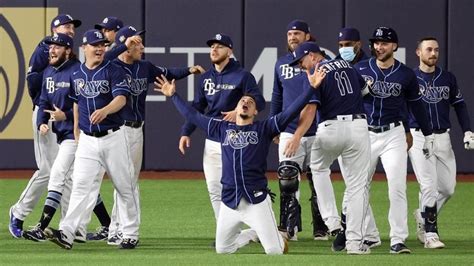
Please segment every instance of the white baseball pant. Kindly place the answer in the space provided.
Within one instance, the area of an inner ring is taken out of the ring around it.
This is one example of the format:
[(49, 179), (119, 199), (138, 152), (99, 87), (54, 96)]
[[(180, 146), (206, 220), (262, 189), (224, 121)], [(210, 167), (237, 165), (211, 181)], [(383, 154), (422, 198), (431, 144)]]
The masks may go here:
[(222, 183), (221, 185), (222, 169), (222, 160), (221, 143), (206, 139), (204, 148), (203, 157), (203, 169), (211, 203), (214, 213), (216, 221), (218, 220), (221, 203)]
[(265, 200), (257, 204), (251, 204), (242, 198), (236, 210), (227, 207), (223, 202), (220, 208), (220, 214), (217, 221), (216, 236), (216, 253), (235, 253), (241, 245), (238, 242), (243, 242), (240, 238), (249, 236), (242, 236), (241, 229), (244, 224), (248, 225), (250, 229), (255, 231), (266, 253), (272, 255), (283, 254), (285, 244), (283, 239), (278, 230), (270, 196), (268, 196)]
[(110, 131), (108, 135), (100, 138), (89, 136), (81, 132), (75, 160), (73, 178), (73, 185), (68, 212), (66, 216), (60, 224), (59, 229), (63, 231), (68, 240), (72, 241), (75, 232), (79, 225), (93, 209), (93, 202), (97, 198), (103, 176), (104, 175), (100, 175), (103, 166), (113, 182), (114, 187), (118, 192), (118, 202), (126, 207), (124, 211), (119, 213), (120, 221), (123, 221), (123, 238), (138, 239), (138, 225), (139, 223), (137, 214), (138, 206), (138, 201), (134, 195), (134, 168), (130, 152), (128, 139), (125, 131), (122, 126), (121, 129), (114, 132)]
[(363, 226), (369, 200), (368, 195), (368, 186), (369, 178), (368, 173), (370, 153), (370, 146), (367, 127), (367, 121), (364, 119), (344, 119), (352, 116), (338, 116), (342, 120), (328, 120), (323, 122), (318, 125), (318, 132), (312, 146), (311, 163), (311, 168), (313, 176), (320, 175), (320, 172), (327, 171), (333, 162), (340, 156), (344, 167), (344, 174), (343, 176), (346, 188), (344, 193), (342, 210), (346, 215), (346, 237), (348, 245), (352, 243), (359, 245), (364, 240), (365, 234), (365, 227)]
[[(35, 106), (32, 116), (33, 139), (36, 164), (38, 168), (30, 179), (26, 187), (22, 193), (17, 203), (12, 208), (13, 215), (20, 220), (24, 220), (32, 211), (47, 188), (50, 176), (51, 168), (58, 152), (58, 146), (56, 136), (50, 129), (47, 134), (41, 135), (37, 128), (37, 118), (38, 106)], [(49, 122), (49, 127), (52, 128), (51, 122)]]

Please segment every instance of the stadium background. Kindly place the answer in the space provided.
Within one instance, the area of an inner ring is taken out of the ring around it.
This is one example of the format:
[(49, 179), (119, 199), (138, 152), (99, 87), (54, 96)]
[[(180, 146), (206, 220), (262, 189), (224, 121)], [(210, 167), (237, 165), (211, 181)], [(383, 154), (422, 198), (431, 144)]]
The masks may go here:
[[(199, 64), (209, 69), (208, 48), (204, 42), (216, 33), (223, 32), (232, 36), (235, 45), (234, 54), (243, 66), (254, 74), (268, 102), (270, 101), (273, 82), (273, 69), (276, 59), (286, 52), (286, 24), (293, 19), (299, 18), (308, 22), (319, 44), (331, 54), (337, 54), (337, 37), (339, 29), (346, 26), (359, 28), (366, 52), (368, 52), (367, 40), (377, 26), (385, 25), (394, 28), (398, 32), (401, 48), (395, 57), (413, 68), (418, 62), (414, 52), (417, 40), (422, 37), (433, 36), (439, 39), (441, 50), (440, 65), (455, 73), (472, 117), (474, 113), (474, 77), (471, 64), (474, 55), (471, 17), (474, 11), (471, 0), (310, 0), (164, 0), (160, 1), (144, 0), (133, 1), (117, 0), (92, 1), (88, 0), (40, 0), (1, 0), (0, 8), (0, 169), (35, 169), (32, 139), (31, 118), (31, 103), (24, 80), (29, 58), (37, 44), (44, 36), (49, 34), (50, 20), (59, 13), (68, 13), (84, 22), (76, 31), (75, 52), (80, 54), (78, 45), (84, 32), (107, 16), (119, 16), (125, 23), (147, 31), (145, 35), (146, 58), (156, 64), (169, 67)], [(145, 152), (143, 168), (147, 170), (202, 170), (202, 150), (204, 135), (198, 131), (193, 134), (192, 147), (184, 157), (179, 154), (177, 147), (182, 119), (170, 103), (150, 90), (147, 106), (147, 119), (145, 127)], [(474, 154), (464, 150), (462, 144), (462, 132), (452, 111), (452, 143), (457, 159), (458, 173), (474, 173)], [(198, 78), (191, 77), (178, 82), (179, 93), (191, 100)], [(269, 171), (277, 168), (277, 146), (273, 145), (268, 161)], [(265, 117), (268, 109), (259, 117)]]

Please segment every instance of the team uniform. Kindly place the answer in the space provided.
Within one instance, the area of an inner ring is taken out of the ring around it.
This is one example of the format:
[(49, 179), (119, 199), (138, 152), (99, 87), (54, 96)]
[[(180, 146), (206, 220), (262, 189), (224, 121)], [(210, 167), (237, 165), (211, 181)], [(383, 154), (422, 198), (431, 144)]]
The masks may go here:
[[(198, 112), (203, 113), (210, 117), (219, 118), (222, 116), (221, 112), (230, 111), (234, 110), (241, 97), (245, 94), (253, 95), (256, 99), (259, 112), (263, 110), (265, 105), (265, 100), (260, 91), (252, 74), (244, 70), (236, 60), (230, 59), (228, 63), (222, 71), (218, 72), (213, 66), (201, 76), (200, 86), (196, 94), (192, 105)], [(221, 202), (221, 193), (222, 189), (221, 180), (222, 173), (221, 148), (219, 142), (206, 138), (203, 157), (203, 169), (211, 202), (216, 220), (218, 219)], [(181, 136), (190, 136), (197, 126), (187, 121), (182, 127)]]
[[(290, 236), (295, 237), (296, 232), (302, 230), (299, 198), (299, 184), (301, 172), (306, 172), (309, 167), (311, 150), (311, 146), (314, 140), (316, 132), (316, 118), (300, 141), (300, 145), (294, 156), (286, 157), (283, 153), (285, 149), (287, 142), (291, 140), (298, 126), (299, 116), (292, 120), (279, 137), (279, 144), (278, 148), (280, 165), (278, 170), (280, 180), (284, 179), (284, 181), (280, 181), (281, 198), (280, 199), (280, 228), (286, 229)], [(274, 85), (273, 89), (270, 116), (276, 115), (289, 107), (294, 100), (303, 92), (303, 85), (306, 79), (306, 74), (298, 67), (289, 66), (289, 63), (294, 59), (293, 54), (289, 53), (277, 59), (274, 71)], [(322, 219), (318, 206), (318, 198), (313, 185), (313, 180), (310, 169), (307, 174), (312, 194), (311, 197), (311, 206), (313, 222), (313, 237), (327, 237), (327, 233), (328, 229)], [(335, 199), (331, 182), (329, 178), (330, 171), (325, 175), (320, 182), (321, 191), (325, 193), (332, 194), (332, 198)], [(293, 181), (292, 177), (296, 177)], [(316, 104), (310, 101), (311, 104)], [(288, 171), (292, 169), (295, 171)], [(293, 172), (295, 175), (291, 176)]]
[[(427, 123), (426, 113), (420, 104), (421, 100), (415, 74), (412, 70), (396, 60), (390, 69), (381, 69), (377, 66), (375, 57), (355, 65), (356, 69), (371, 86), (369, 92), (364, 98), (364, 106), (368, 121), (371, 146), (370, 177), (374, 174), (379, 157), (386, 173), (388, 183), (390, 204), (389, 215), (391, 246), (395, 248), (399, 244), (403, 245), (408, 235), (406, 186), (407, 164), (407, 146), (405, 133), (408, 129), (404, 129), (403, 125), (406, 121), (406, 115), (403, 111), (408, 103), (419, 121), (423, 121), (422, 126), (423, 136), (431, 135), (431, 130)], [(368, 210), (367, 233), (366, 240), (380, 243), (380, 238), (370, 206)]]
[(266, 159), (272, 139), (281, 132), (303, 107), (311, 96), (311, 91), (307, 91), (289, 108), (282, 113), (262, 121), (257, 121), (245, 126), (239, 126), (233, 123), (202, 115), (188, 105), (176, 94), (172, 95), (172, 100), (179, 111), (186, 119), (206, 131), (208, 138), (220, 144), (222, 149), (222, 201), (217, 221), (216, 238), (216, 253), (234, 253), (239, 247), (238, 241), (240, 236), (241, 228), (244, 223), (256, 232), (259, 240), (267, 254), (282, 254), (285, 248), (284, 240), (278, 230), (274, 214), (272, 209), (267, 180), (265, 176), (266, 166)]
[[(166, 68), (156, 66), (150, 62), (143, 60), (137, 61), (132, 64), (128, 64), (116, 58), (113, 63), (123, 68), (130, 81), (131, 96), (127, 99), (127, 104), (124, 108), (122, 114), (124, 121), (125, 129), (130, 146), (130, 150), (135, 171), (134, 174), (134, 180), (135, 184), (134, 197), (139, 201), (139, 191), (138, 180), (143, 158), (143, 126), (145, 119), (145, 100), (147, 93), (149, 84), (153, 84), (156, 77), (163, 75), (168, 79), (181, 79), (189, 75), (190, 73), (188, 68)], [(121, 227), (122, 223), (119, 218), (119, 213), (124, 211), (125, 206), (119, 204), (120, 202), (115, 199), (111, 217), (112, 219), (109, 229), (109, 239), (121, 233)], [(138, 203), (138, 219), (140, 222), (140, 206)], [(114, 192), (114, 199), (118, 198), (116, 189)]]
[(45, 241), (46, 239), (43, 232), (49, 224), (55, 212), (61, 205), (62, 217), (66, 214), (72, 183), (72, 178), (73, 166), (77, 145), (74, 139), (73, 122), (72, 100), (68, 97), (70, 89), (70, 75), (77, 69), (80, 64), (79, 60), (74, 59), (66, 61), (61, 65), (57, 67), (49, 66), (44, 71), (44, 80), (39, 102), (38, 116), (36, 130), (43, 124), (48, 124), (50, 115), (43, 110), (54, 110), (54, 105), (62, 110), (66, 116), (66, 120), (62, 121), (54, 121), (50, 130), (56, 135), (59, 146), (58, 154), (51, 168), (51, 173), (48, 185), (48, 193), (40, 222), (32, 229), (24, 232), (23, 236), (27, 239), (35, 241)]
[[(416, 211), (417, 220), (421, 220), (424, 225), (422, 236), (418, 236), (421, 242), (422, 241), (438, 234), (436, 219), (438, 213), (454, 192), (456, 181), (456, 163), (454, 153), (452, 149), (449, 131), (451, 127), (450, 118), (450, 106), (454, 107), (461, 127), (463, 132), (471, 131), (470, 122), (467, 108), (455, 77), (453, 74), (436, 66), (434, 73), (425, 73), (416, 67), (415, 71), (422, 96), (422, 104), (426, 108), (433, 131), (435, 137), (434, 142), (435, 147), (433, 156), (427, 159), (424, 156), (422, 151), (424, 138), (420, 130), (420, 126), (417, 122), (414, 116), (410, 113), (410, 129), (413, 136), (413, 146), (408, 152), (415, 174), (420, 185), (419, 200), (419, 207)], [(426, 236), (423, 235), (426, 229)]]

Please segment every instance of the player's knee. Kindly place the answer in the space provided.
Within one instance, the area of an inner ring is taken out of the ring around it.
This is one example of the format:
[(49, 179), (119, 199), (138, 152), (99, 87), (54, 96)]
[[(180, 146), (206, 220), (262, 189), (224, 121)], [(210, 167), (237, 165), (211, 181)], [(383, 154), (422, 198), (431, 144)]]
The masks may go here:
[(441, 194), (445, 197), (449, 198), (450, 197), (454, 194), (455, 190), (455, 184), (451, 184), (453, 185), (442, 187), (440, 187), (438, 191)]
[(299, 166), (296, 162), (290, 161), (282, 161), (279, 165), (278, 171), (277, 172), (279, 180), (280, 191), (283, 193), (287, 193), (289, 194), (297, 192), (299, 185), (299, 179), (301, 171)]
[(217, 245), (216, 243), (216, 253), (219, 254), (231, 254), (236, 252), (237, 248), (236, 249), (235, 245), (225, 246)]
[(265, 248), (265, 253), (268, 255), (283, 255), (284, 251), (282, 247), (274, 246), (276, 247), (273, 247)]

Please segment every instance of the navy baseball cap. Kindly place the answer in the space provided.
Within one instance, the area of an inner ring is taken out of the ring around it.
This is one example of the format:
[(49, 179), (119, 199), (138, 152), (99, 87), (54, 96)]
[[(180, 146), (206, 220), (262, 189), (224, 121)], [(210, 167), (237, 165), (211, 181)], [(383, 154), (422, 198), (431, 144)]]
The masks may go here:
[(295, 58), (294, 59), (289, 65), (292, 66), (297, 65), (302, 58), (310, 53), (310, 52), (319, 53), (323, 54), (323, 53), (318, 45), (314, 42), (303, 42), (297, 47), (293, 54)]
[(122, 21), (116, 17), (107, 17), (103, 19), (103, 21), (99, 24), (95, 24), (94, 28), (100, 30), (102, 29), (111, 30), (117, 31), (124, 26)]
[(115, 37), (115, 43), (120, 44), (125, 42), (127, 38), (132, 36), (139, 35), (145, 33), (145, 30), (138, 31), (132, 26), (125, 26), (118, 30)]
[(100, 43), (104, 43), (104, 44), (109, 42), (100, 31), (95, 29), (91, 29), (91, 30), (86, 31), (83, 36), (82, 43), (85, 44), (89, 44), (94, 46)]
[(214, 37), (210, 39), (206, 42), (209, 47), (212, 46), (213, 43), (219, 43), (228, 47), (232, 49), (233, 47), (233, 43), (230, 37), (230, 36), (220, 33), (219, 33), (214, 36)]
[(360, 41), (360, 34), (358, 30), (354, 28), (346, 27), (348, 28), (343, 28), (339, 33), (338, 41)]
[(298, 30), (302, 31), (306, 33), (310, 33), (310, 29), (308, 25), (305, 21), (301, 20), (294, 20), (290, 22), (287, 27), (287, 31), (294, 30)]
[(373, 43), (377, 41), (381, 41), (394, 43), (398, 43), (398, 37), (396, 32), (392, 28), (386, 27), (379, 27), (377, 28), (376, 28), (372, 36), (373, 37), (369, 39), (371, 43)]
[(54, 35), (49, 37), (45, 42), (47, 44), (54, 44), (70, 48), (73, 48), (73, 39), (69, 36), (65, 34), (59, 33), (55, 33)]
[(72, 23), (76, 28), (80, 26), (83, 23), (79, 20), (74, 19), (68, 14), (60, 14), (54, 18), (51, 22), (51, 29), (55, 28), (61, 25)]

